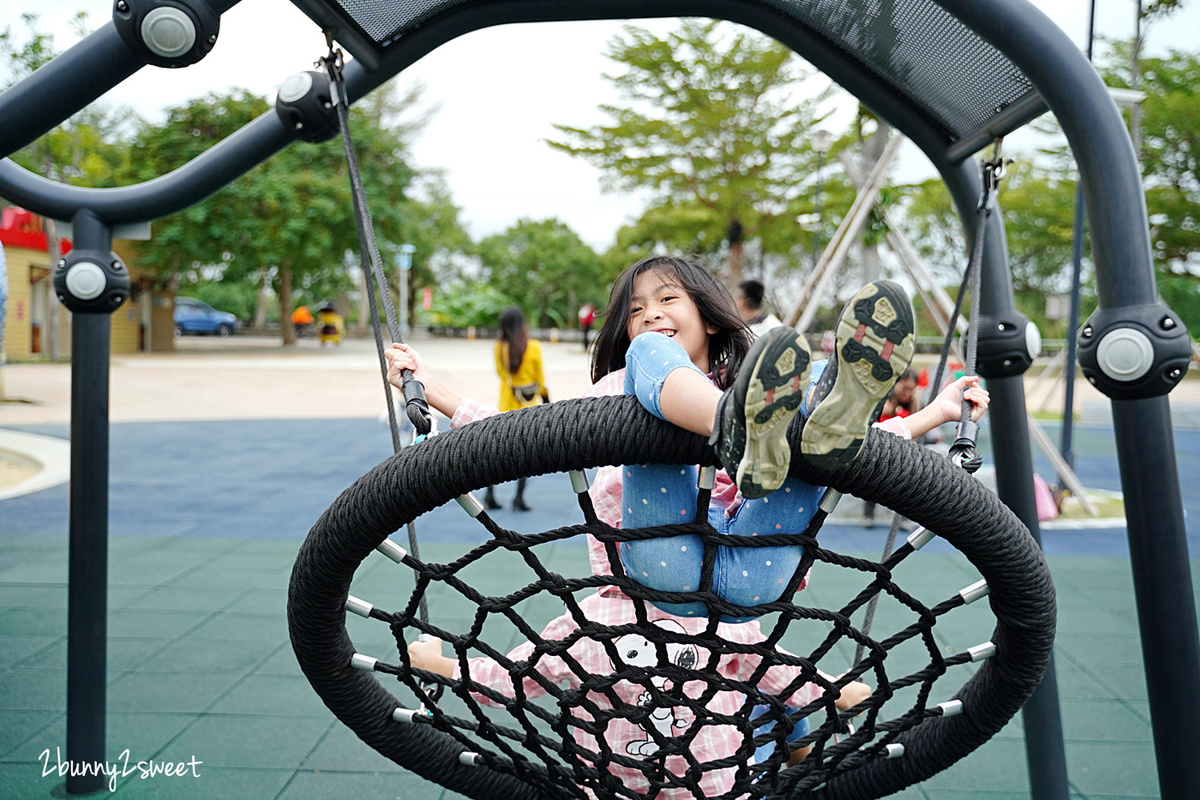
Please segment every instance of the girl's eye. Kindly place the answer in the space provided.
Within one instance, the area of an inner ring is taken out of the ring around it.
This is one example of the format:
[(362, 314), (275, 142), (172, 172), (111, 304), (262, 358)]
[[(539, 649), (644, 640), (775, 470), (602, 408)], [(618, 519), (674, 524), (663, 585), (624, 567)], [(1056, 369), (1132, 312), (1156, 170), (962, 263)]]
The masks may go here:
[(667, 295), (662, 298), (660, 302), (666, 303), (677, 299), (677, 296), (671, 295)]
[(642, 311), (642, 307), (633, 307), (630, 311), (630, 316), (634, 316)]

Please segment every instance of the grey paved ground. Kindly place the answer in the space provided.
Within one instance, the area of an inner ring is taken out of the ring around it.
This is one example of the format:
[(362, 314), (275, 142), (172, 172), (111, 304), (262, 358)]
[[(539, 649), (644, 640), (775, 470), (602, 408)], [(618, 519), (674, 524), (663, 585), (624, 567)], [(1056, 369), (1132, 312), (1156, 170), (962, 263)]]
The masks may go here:
[[(297, 548), (316, 517), (347, 485), (391, 452), (387, 433), (367, 406), (305, 417), (281, 401), (273, 411), (284, 418), (205, 418), (180, 400), (176, 419), (121, 421), (112, 426), (108, 679), (108, 749), (114, 762), (127, 747), (133, 760), (202, 760), (201, 777), (139, 779), (136, 773), (116, 781), (118, 797), (205, 798), (443, 797), (444, 791), (374, 754), (325, 709), (297, 668), (283, 617), (289, 573)], [(1072, 798), (1156, 798), (1158, 785), (1124, 529), (1089, 530), (1045, 530), (1044, 540), (1058, 591), (1060, 615), (1056, 654)], [(64, 736), (66, 618), (67, 490), (60, 486), (0, 502), (0, 798), (50, 798), (63, 781), (51, 769)], [(935, 800), (1029, 797), (1021, 717), (956, 766), (897, 796)], [(321, 373), (356, 381), (357, 370), (378, 381), (369, 359), (309, 350), (263, 360), (208, 362), (198, 350), (181, 354), (201, 381), (159, 389), (162, 397), (180, 391), (216, 398), (235, 395), (250, 373), (313, 382), (302, 361), (342, 359), (343, 371)], [(579, 521), (565, 476), (534, 479), (528, 494), (534, 513), (496, 512), (500, 523), (528, 533)], [(934, 545), (922, 552), (904, 586), (939, 599), (974, 580), (973, 568), (948, 547)], [(430, 560), (453, 558), (484, 534), (453, 505), (418, 519), (423, 555)], [(1087, 413), (1077, 436), (1077, 465), (1086, 485), (1117, 489), (1110, 429)], [(1193, 554), (1199, 552), (1194, 521), (1200, 513), (1200, 433), (1179, 419), (1176, 440)], [(386, 606), (404, 595), (404, 573), (382, 558), (364, 563), (353, 591)], [(861, 529), (851, 514), (821, 534), (828, 547), (877, 556), (886, 528)], [(939, 633), (939, 642), (952, 652), (988, 638), (988, 616), (967, 615)], [(353, 619), (349, 631), (361, 650), (386, 658), (390, 634)], [(586, 570), (582, 547), (564, 544), (543, 557), (558, 571)], [(65, 420), (29, 419), (14, 425), (0, 417), (4, 427), (65, 438)], [(813, 605), (827, 602), (839, 583), (819, 574), (808, 591)], [(510, 574), (478, 574), (481, 591), (511, 592)], [(156, 359), (133, 360), (146, 381), (167, 370)], [(8, 389), (41, 392), (55, 381), (45, 375)], [(531, 622), (557, 614), (553, 601), (529, 607)], [(947, 696), (966, 675), (945, 678)], [(27, 410), (40, 413), (58, 401), (48, 400)], [(562, 353), (564, 371), (578, 361)], [(333, 410), (322, 388), (320, 406)]]

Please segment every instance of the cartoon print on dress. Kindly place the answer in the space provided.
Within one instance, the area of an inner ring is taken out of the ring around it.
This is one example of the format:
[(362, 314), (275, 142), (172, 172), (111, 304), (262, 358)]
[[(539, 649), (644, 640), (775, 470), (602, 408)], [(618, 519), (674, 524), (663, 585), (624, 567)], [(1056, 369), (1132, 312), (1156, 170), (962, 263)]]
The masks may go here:
[[(645, 668), (649, 667), (674, 665), (684, 669), (695, 669), (700, 659), (700, 653), (695, 645), (668, 641), (664, 646), (669, 664), (662, 664), (658, 659), (658, 650), (653, 642), (640, 634), (626, 634), (616, 639), (615, 644), (622, 660), (628, 665)], [(650, 690), (639, 695), (638, 704), (651, 709), (648, 722), (663, 738), (671, 738), (676, 729), (688, 727), (687, 720), (676, 716), (674, 705), (654, 705), (654, 699)], [(636, 756), (651, 756), (660, 750), (651, 732), (646, 730), (647, 739), (630, 741), (626, 747), (627, 753)], [(653, 624), (672, 633), (686, 634), (685, 628), (673, 620), (656, 620)], [(651, 682), (661, 693), (666, 691), (668, 679), (662, 676), (652, 676)]]

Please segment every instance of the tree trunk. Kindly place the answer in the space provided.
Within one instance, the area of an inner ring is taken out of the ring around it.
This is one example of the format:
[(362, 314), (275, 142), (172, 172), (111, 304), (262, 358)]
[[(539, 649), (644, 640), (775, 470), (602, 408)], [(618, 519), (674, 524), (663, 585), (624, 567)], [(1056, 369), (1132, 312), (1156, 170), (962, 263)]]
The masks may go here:
[(291, 322), (292, 310), (292, 276), (290, 265), (284, 263), (279, 265), (279, 294), (282, 342), (284, 346), (296, 345), (296, 338), (294, 328)]
[(744, 249), (744, 243), (743, 228), (740, 220), (735, 219), (730, 222), (727, 235), (729, 243), (729, 256), (728, 263), (729, 269), (728, 286), (733, 293), (742, 281)]
[(370, 329), (371, 323), (369, 298), (367, 287), (367, 281), (373, 279), (360, 264), (358, 271), (358, 318), (354, 329), (361, 333), (365, 333)]
[(258, 290), (256, 296), (254, 323), (255, 329), (261, 331), (267, 325), (267, 307), (269, 299), (269, 270), (263, 270), (260, 274)]

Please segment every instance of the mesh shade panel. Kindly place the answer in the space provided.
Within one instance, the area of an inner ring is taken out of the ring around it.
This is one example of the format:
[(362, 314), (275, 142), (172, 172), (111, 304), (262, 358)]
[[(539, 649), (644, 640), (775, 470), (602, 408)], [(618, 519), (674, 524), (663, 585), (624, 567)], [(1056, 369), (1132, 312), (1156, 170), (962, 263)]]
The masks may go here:
[[(922, 112), (954, 142), (980, 129), (993, 117), (1034, 91), (1032, 83), (1008, 58), (935, 3), (924, 0), (763, 0), (763, 4), (784, 14), (800, 26), (821, 35), (876, 75)], [(359, 30), (380, 56), (393, 41), (437, 16), (474, 0), (326, 0), (325, 7), (347, 24)], [(309, 4), (320, 4), (322, 0), (303, 0)], [(569, 8), (570, 0), (564, 0), (564, 10)]]

